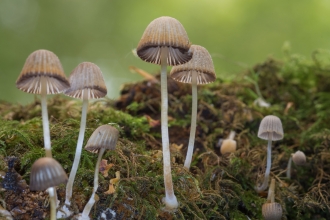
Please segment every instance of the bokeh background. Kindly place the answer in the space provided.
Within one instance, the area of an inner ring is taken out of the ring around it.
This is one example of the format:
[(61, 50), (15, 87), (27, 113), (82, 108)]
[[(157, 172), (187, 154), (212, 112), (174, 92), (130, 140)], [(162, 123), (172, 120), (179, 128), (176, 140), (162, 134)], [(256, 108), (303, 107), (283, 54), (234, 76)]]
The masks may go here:
[(261, 62), (269, 56), (281, 58), (283, 54), (282, 47), (290, 44), (294, 52), (309, 56), (317, 48), (330, 49), (330, 0), (280, 0), (274, 1), (256, 0), (252, 1), (240, 0), (169, 0), (165, 1), (145, 0), (99, 0), (95, 1), (79, 0), (59, 0), (53, 1), (31, 0), (0, 0), (0, 99), (25, 104), (33, 100), (35, 96), (19, 91), (15, 86), (15, 82), (28, 55), (38, 49), (47, 49), (53, 51), (60, 59), (67, 76), (80, 62), (87, 61), (93, 62), (100, 67), (104, 75), (108, 89), (108, 97), (113, 99), (119, 96), (120, 86), (124, 83), (142, 80), (141, 76), (129, 72), (129, 66), (135, 66), (152, 73), (158, 73), (159, 66), (143, 62), (134, 56), (132, 51), (136, 46), (146, 27), (153, 19), (164, 15), (174, 17), (182, 23), (186, 30), (192, 43), (204, 46), (212, 55), (218, 77), (228, 80), (232, 79), (245, 69), (256, 63)]

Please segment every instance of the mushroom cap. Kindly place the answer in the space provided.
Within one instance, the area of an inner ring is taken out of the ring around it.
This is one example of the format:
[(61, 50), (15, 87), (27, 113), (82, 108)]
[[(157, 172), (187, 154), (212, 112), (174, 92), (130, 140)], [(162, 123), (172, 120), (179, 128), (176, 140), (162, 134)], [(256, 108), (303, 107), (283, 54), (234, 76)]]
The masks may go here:
[(275, 141), (283, 139), (284, 134), (282, 124), (280, 119), (276, 116), (272, 115), (267, 115), (269, 116), (264, 117), (261, 122), (259, 128), (258, 133), (258, 137), (265, 140), (269, 140), (269, 137), (273, 138), (271, 140)]
[(119, 132), (115, 127), (108, 125), (102, 125), (97, 128), (92, 134), (87, 143), (85, 147), (85, 150), (95, 153), (96, 153), (102, 148), (112, 150), (114, 150), (119, 136)]
[(171, 66), (182, 64), (188, 62), (192, 58), (192, 54), (189, 52), (190, 44), (188, 36), (182, 24), (176, 19), (171, 17), (164, 16), (156, 19), (151, 22), (147, 27), (143, 34), (139, 43), (137, 47), (137, 55), (143, 60), (147, 62), (154, 63), (160, 65), (161, 63), (161, 47), (168, 47), (167, 64)]
[(236, 151), (237, 146), (237, 142), (234, 140), (230, 139), (227, 139), (223, 140), (220, 150), (220, 151), (222, 155), (226, 153), (231, 153)]
[(176, 66), (173, 67), (170, 73), (170, 76), (175, 80), (184, 83), (192, 83), (192, 75), (193, 73), (197, 74), (197, 84), (207, 84), (212, 82), (216, 80), (216, 76), (212, 59), (209, 53), (204, 47), (197, 45), (191, 45), (190, 50), (191, 51), (193, 55), (192, 59), (188, 62), (184, 64)]
[(297, 165), (300, 166), (304, 165), (306, 162), (306, 158), (305, 154), (301, 151), (298, 150), (298, 151), (293, 154), (292, 157), (293, 162)]
[[(46, 50), (42, 50), (33, 51), (28, 57), (18, 78), (16, 82), (16, 87), (24, 92), (36, 94), (41, 94), (41, 82), (43, 81), (47, 83), (46, 88), (47, 88), (46, 93), (49, 94), (56, 94), (61, 92), (66, 89), (70, 86), (69, 82), (66, 77), (59, 59), (53, 52)], [(44, 78), (44, 80), (41, 79)]]
[(59, 184), (64, 183), (66, 182), (68, 178), (67, 175), (62, 167), (59, 162), (58, 163), (55, 159), (48, 157), (43, 157), (41, 158), (40, 158), (34, 162), (31, 168), (30, 179), (30, 190), (36, 191), (40, 191), (45, 190), (50, 187), (58, 186)]
[(88, 99), (96, 99), (104, 97), (107, 93), (107, 90), (102, 73), (99, 67), (93, 63), (89, 62), (83, 62), (78, 65), (71, 73), (69, 79), (71, 87), (64, 91), (65, 95), (75, 98), (83, 98), (83, 91), (88, 91)]
[(280, 220), (282, 216), (282, 208), (280, 204), (275, 202), (273, 203), (266, 203), (262, 205), (262, 214), (265, 219), (266, 220)]

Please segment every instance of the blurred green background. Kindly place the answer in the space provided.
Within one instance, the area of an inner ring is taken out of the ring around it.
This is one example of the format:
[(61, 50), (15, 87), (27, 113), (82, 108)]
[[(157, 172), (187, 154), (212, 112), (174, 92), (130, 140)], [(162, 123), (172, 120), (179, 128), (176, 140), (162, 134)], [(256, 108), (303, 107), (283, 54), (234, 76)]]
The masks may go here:
[(40, 0), (0, 0), (0, 99), (13, 102), (28, 103), (35, 97), (16, 89), (15, 82), (28, 55), (38, 49), (47, 49), (53, 51), (60, 59), (67, 76), (80, 62), (87, 61), (93, 62), (100, 67), (104, 75), (108, 89), (108, 98), (115, 98), (119, 96), (120, 84), (142, 80), (141, 76), (129, 72), (129, 66), (133, 65), (152, 73), (159, 72), (159, 66), (143, 62), (134, 56), (132, 51), (136, 46), (148, 24), (155, 18), (166, 15), (178, 19), (184, 26), (192, 43), (204, 46), (212, 55), (218, 77), (230, 80), (244, 69), (264, 60), (267, 56), (282, 57), (282, 47), (285, 42), (290, 42), (294, 52), (309, 56), (316, 48), (330, 49), (330, 0), (282, 0), (274, 1), (256, 0), (252, 1), (242, 0), (169, 0), (165, 1), (145, 0), (69, 0), (44, 1)]

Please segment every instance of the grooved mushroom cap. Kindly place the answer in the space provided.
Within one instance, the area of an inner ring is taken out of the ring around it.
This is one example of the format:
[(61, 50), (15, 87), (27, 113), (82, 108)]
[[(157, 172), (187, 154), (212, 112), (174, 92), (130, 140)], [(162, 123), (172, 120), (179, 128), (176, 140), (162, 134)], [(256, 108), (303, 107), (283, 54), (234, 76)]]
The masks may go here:
[(107, 89), (104, 81), (102, 73), (99, 67), (93, 63), (89, 62), (83, 62), (78, 65), (71, 73), (69, 79), (71, 86), (66, 90), (64, 92), (65, 95), (76, 98), (83, 98), (83, 91), (88, 91), (88, 99), (96, 99), (104, 97), (107, 93)]
[(31, 168), (30, 179), (30, 190), (36, 191), (40, 191), (45, 190), (50, 187), (58, 186), (59, 184), (64, 183), (66, 182), (68, 178), (67, 175), (61, 165), (55, 159), (48, 157), (44, 157), (39, 159), (34, 162)]
[(292, 157), (293, 162), (297, 165), (300, 166), (304, 165), (306, 162), (306, 158), (305, 154), (301, 151), (298, 150), (298, 151), (293, 154)]
[(154, 20), (149, 24), (144, 32), (140, 41), (137, 47), (137, 55), (143, 60), (147, 62), (154, 63), (160, 65), (161, 63), (161, 47), (168, 47), (167, 64), (171, 66), (182, 64), (188, 62), (192, 58), (192, 54), (189, 52), (190, 44), (189, 39), (185, 30), (182, 24), (176, 19), (171, 17), (164, 16), (158, 18)]
[(281, 121), (277, 116), (269, 115), (265, 117), (261, 121), (258, 132), (258, 137), (265, 140), (269, 140), (270, 136), (271, 138), (271, 140), (275, 141), (283, 139), (284, 134), (282, 125)]
[(192, 75), (193, 73), (197, 74), (197, 84), (207, 84), (212, 82), (216, 80), (216, 76), (212, 59), (209, 53), (204, 47), (196, 45), (191, 45), (190, 50), (193, 55), (192, 59), (188, 62), (184, 64), (176, 66), (173, 67), (171, 71), (170, 76), (175, 80), (179, 82), (186, 83), (192, 83)]
[(41, 94), (41, 84), (46, 82), (46, 94), (56, 94), (61, 92), (66, 89), (70, 86), (69, 82), (66, 77), (59, 59), (53, 52), (46, 50), (37, 50), (29, 55), (18, 78), (16, 82), (16, 87), (24, 92), (36, 94)]
[(231, 153), (236, 151), (237, 143), (235, 140), (228, 139), (224, 139), (226, 140), (223, 140), (220, 150), (220, 151), (222, 155), (227, 153)]
[(264, 203), (262, 207), (262, 214), (265, 219), (266, 220), (280, 220), (282, 216), (282, 208), (280, 204), (278, 203)]
[(119, 136), (119, 132), (117, 129), (112, 126), (108, 125), (103, 125), (99, 127), (92, 133), (92, 134), (87, 143), (85, 147), (85, 150), (95, 153), (96, 153), (102, 148), (112, 150), (114, 150)]

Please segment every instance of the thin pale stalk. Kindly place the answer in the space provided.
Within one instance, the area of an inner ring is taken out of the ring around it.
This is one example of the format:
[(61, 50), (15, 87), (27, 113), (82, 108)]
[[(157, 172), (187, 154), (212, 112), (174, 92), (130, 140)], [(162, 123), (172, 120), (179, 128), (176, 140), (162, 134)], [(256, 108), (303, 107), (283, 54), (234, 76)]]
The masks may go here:
[(98, 188), (99, 182), (98, 184), (98, 179), (99, 169), (100, 163), (105, 150), (106, 149), (102, 148), (99, 151), (98, 158), (95, 169), (94, 178), (94, 185), (92, 194), (88, 202), (85, 206), (80, 219), (83, 220), (89, 219), (89, 214), (95, 202), (95, 194)]
[(290, 156), (287, 167), (286, 175), (288, 179), (291, 179), (291, 172), (292, 160), (292, 156)]
[(259, 192), (263, 191), (267, 188), (269, 180), (269, 178), (271, 167), (271, 151), (272, 139), (271, 137), (268, 141), (267, 150), (267, 161), (265, 175), (264, 180), (261, 186), (257, 187), (257, 191)]
[(55, 187), (51, 187), (49, 188), (48, 189), (49, 196), (50, 202), (50, 220), (56, 220), (56, 204), (55, 191)]
[(47, 93), (47, 84), (46, 80), (44, 76), (41, 76), (41, 101), (42, 113), (43, 131), (44, 141), (44, 145), (46, 156), (46, 157), (50, 157), (52, 158), (51, 146), (50, 135), (49, 123), (47, 105), (47, 97), (46, 99)]
[(189, 140), (188, 149), (185, 161), (184, 166), (185, 167), (189, 170), (191, 164), (194, 147), (195, 138), (196, 132), (197, 112), (197, 101), (198, 103), (197, 96), (197, 73), (194, 71), (193, 70), (192, 77), (192, 111), (191, 120), (190, 135)]
[(276, 179), (272, 178), (270, 186), (268, 192), (267, 202), (272, 203), (276, 202), (275, 201), (275, 180)]

